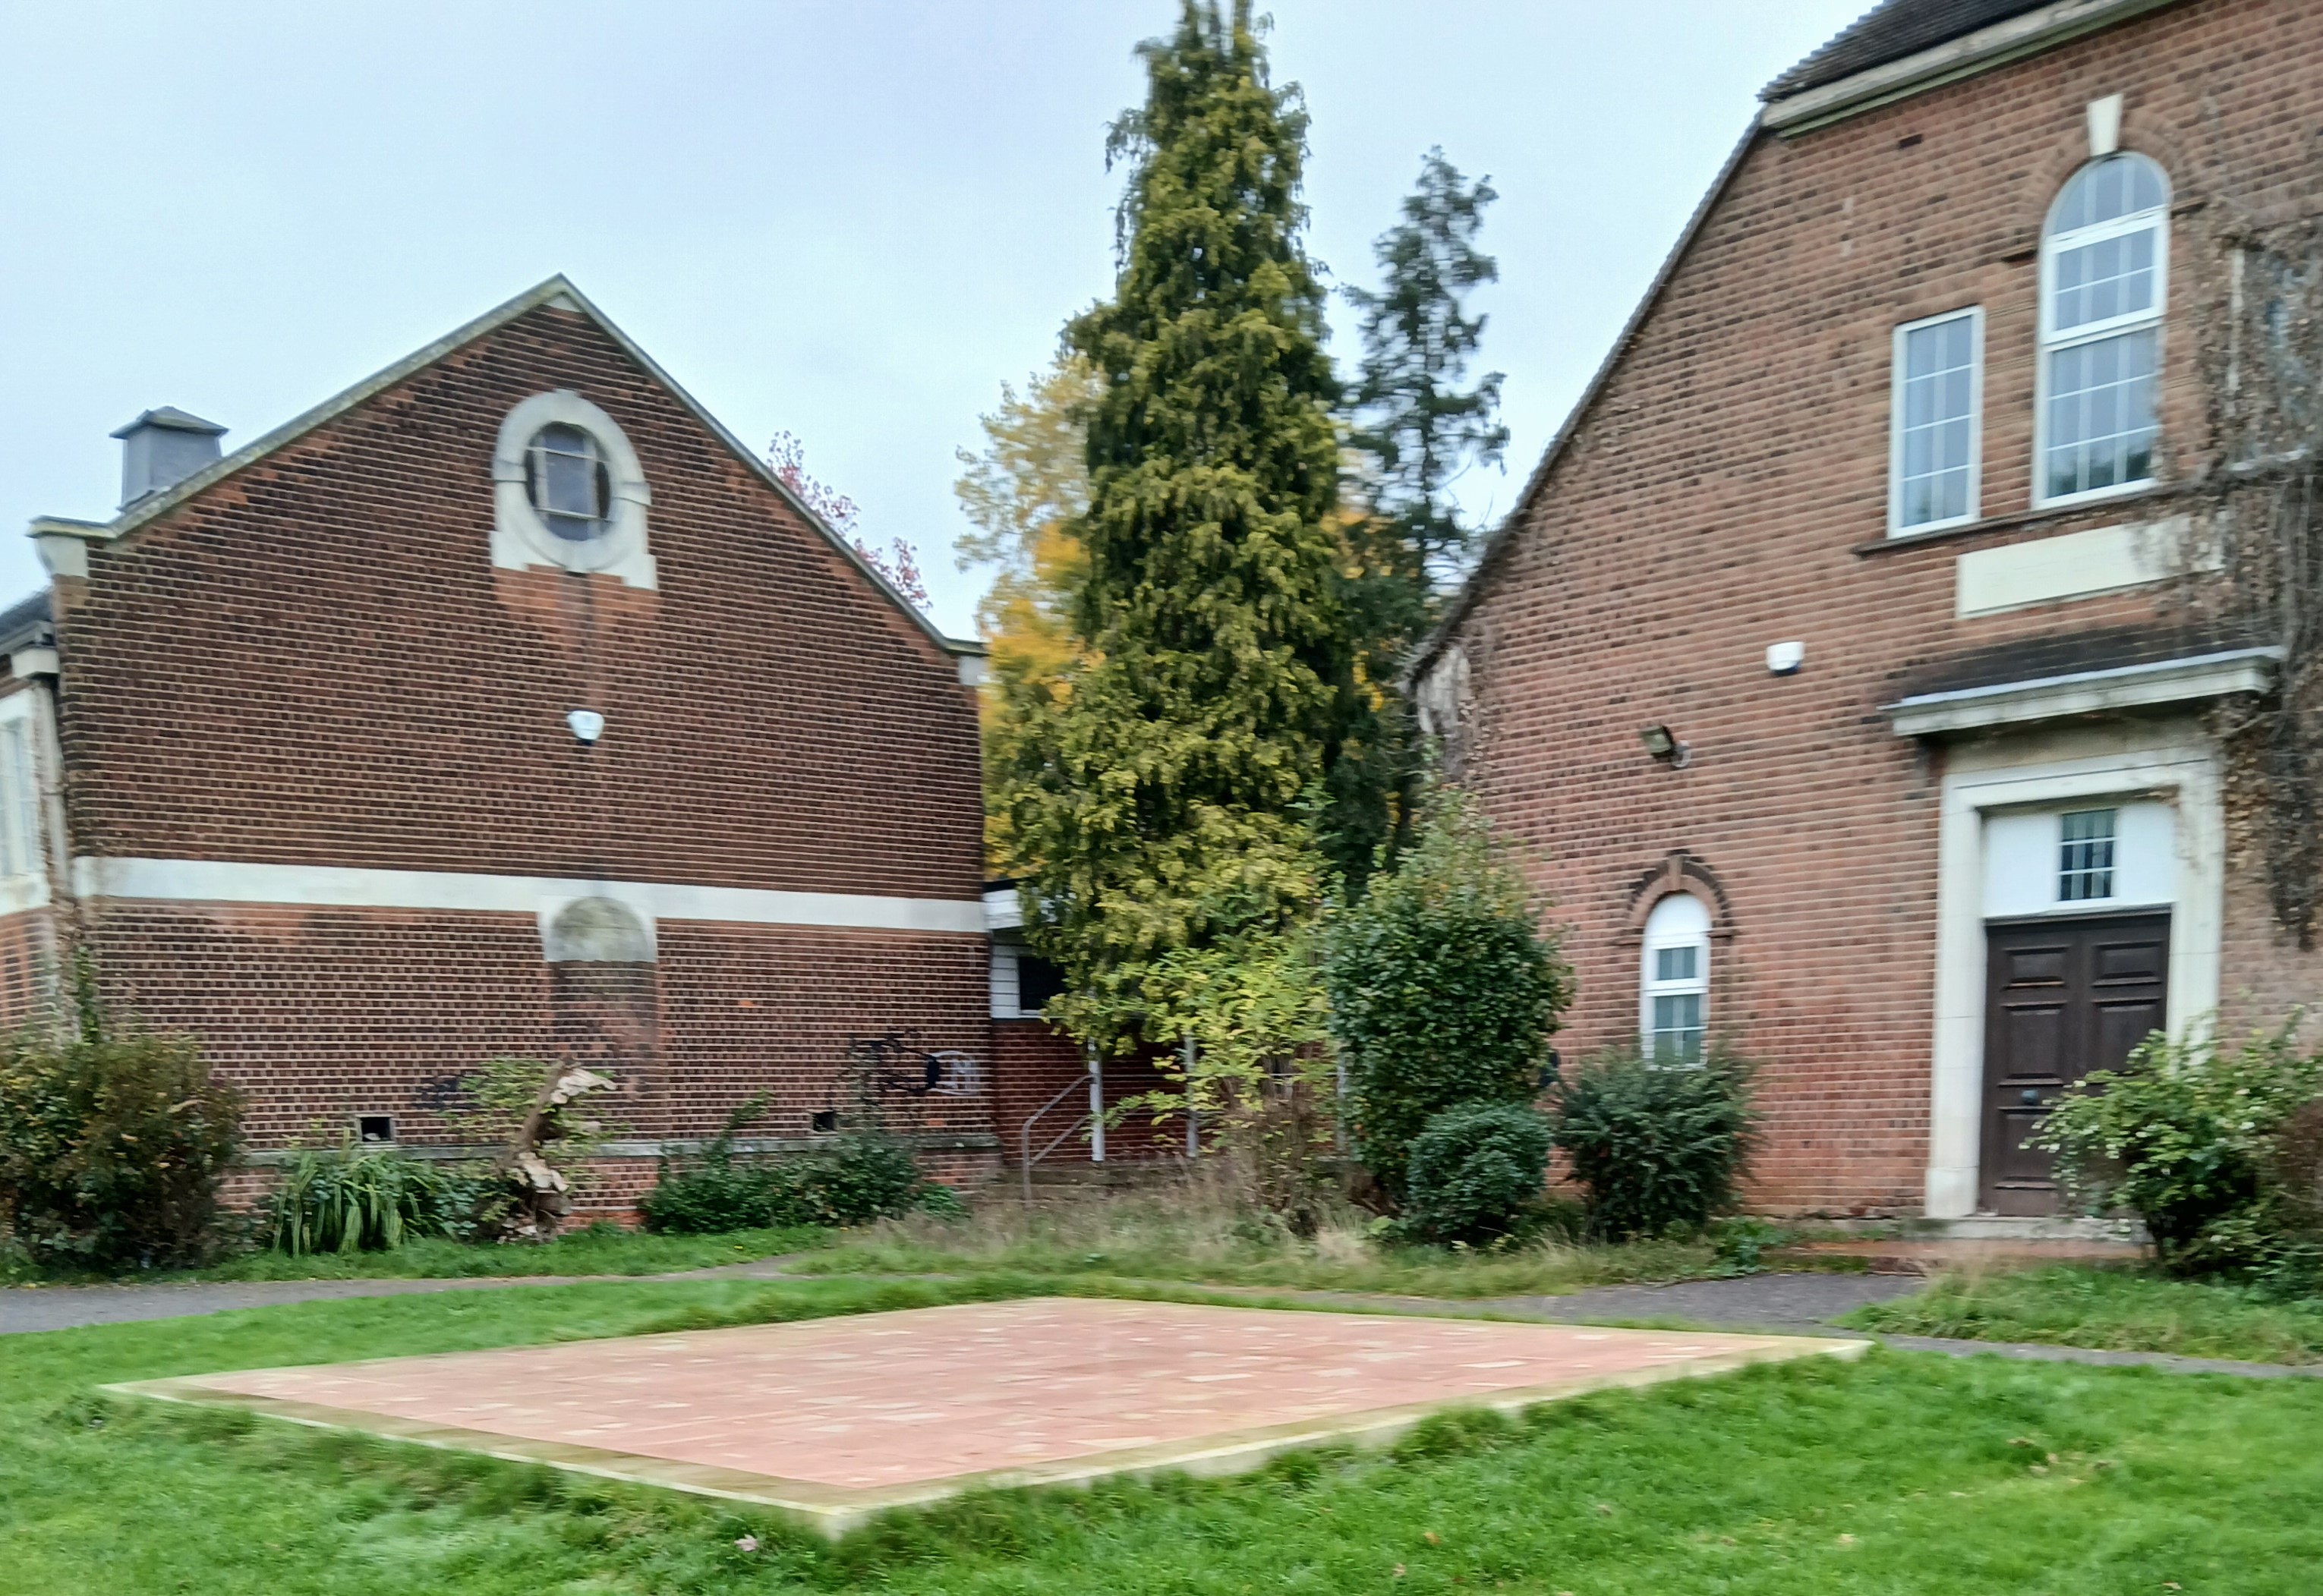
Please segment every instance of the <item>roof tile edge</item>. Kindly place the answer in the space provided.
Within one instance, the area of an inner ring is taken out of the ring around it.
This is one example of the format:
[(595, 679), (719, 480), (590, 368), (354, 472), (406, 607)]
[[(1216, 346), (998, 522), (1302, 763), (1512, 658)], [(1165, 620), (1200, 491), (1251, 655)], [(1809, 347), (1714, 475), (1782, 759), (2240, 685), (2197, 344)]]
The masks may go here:
[(1831, 83), (1768, 101), (1760, 113), (1760, 125), (1788, 138), (2053, 48), (2080, 36), (2181, 2), (2177, 0), (2059, 0), (2041, 9), (1999, 22), (1894, 61), (1872, 67)]

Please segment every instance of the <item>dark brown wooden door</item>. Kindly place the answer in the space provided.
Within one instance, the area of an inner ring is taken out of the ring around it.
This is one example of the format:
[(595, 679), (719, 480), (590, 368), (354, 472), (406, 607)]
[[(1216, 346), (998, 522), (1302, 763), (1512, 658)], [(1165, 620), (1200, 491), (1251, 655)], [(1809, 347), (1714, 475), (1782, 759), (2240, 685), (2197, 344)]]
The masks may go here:
[(2059, 1092), (2092, 1070), (2116, 1069), (2150, 1032), (2164, 1027), (2170, 923), (2167, 913), (2034, 922), (1996, 923), (1989, 926), (1981, 1200), (1987, 1210), (2002, 1215), (2039, 1215), (2057, 1213), (2060, 1198), (2051, 1154), (2024, 1145)]

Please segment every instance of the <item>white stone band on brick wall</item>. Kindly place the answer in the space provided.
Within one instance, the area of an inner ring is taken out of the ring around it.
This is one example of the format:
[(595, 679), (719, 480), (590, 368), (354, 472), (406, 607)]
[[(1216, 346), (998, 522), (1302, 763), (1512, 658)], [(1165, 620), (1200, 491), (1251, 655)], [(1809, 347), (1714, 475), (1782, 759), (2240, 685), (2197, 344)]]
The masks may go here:
[(983, 934), (985, 909), (980, 898), (951, 900), (699, 885), (319, 866), (81, 856), (72, 861), (76, 893), (83, 898), (304, 906), (365, 907), (539, 914), (543, 905), (585, 896), (607, 896), (658, 920)]

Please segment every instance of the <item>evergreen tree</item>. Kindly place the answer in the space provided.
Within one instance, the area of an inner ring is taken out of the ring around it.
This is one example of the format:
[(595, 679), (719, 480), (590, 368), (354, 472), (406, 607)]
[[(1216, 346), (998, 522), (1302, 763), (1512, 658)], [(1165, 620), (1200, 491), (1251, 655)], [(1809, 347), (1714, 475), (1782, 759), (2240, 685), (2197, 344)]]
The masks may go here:
[(1168, 952), (1291, 922), (1311, 908), (1318, 887), (1307, 799), (1332, 762), (1351, 696), (1330, 516), (1337, 498), (1336, 384), (1323, 352), (1325, 297), (1301, 245), (1305, 117), (1296, 88), (1272, 87), (1246, 1), (1186, 0), (1174, 35), (1143, 45), (1148, 97), (1111, 129), (1108, 158), (1127, 162), (1116, 293), (1070, 325), (1066, 340), (1097, 372), (1100, 390), (1086, 413), (1090, 501), (1075, 527), (1084, 563), (1074, 613), (1087, 653), (1052, 680), (1027, 682), (1008, 698), (991, 742), (996, 788), (1038, 947), (1064, 965), (1072, 992), (1066, 1018), (1080, 1034), (1117, 1040), (1134, 1027), (1152, 960)]
[(1486, 179), (1469, 184), (1436, 148), (1425, 157), (1417, 188), (1401, 204), (1401, 220), (1374, 243), (1382, 289), (1343, 290), (1360, 313), (1364, 353), (1352, 400), (1351, 445), (1364, 460), (1369, 513), (1346, 517), (1344, 601), (1355, 650), (1358, 691), (1342, 757), (1330, 773), (1324, 847), (1352, 895), (1360, 896), (1375, 859), (1392, 859), (1409, 843), (1420, 765), (1419, 750), (1396, 684), (1405, 656), (1436, 619), (1440, 594), (1463, 571), (1472, 535), (1448, 490), (1471, 465), (1498, 462), (1509, 435), (1497, 417), (1501, 373), (1492, 372), (1464, 387), (1486, 318), (1464, 314), (1464, 295), (1498, 277), (1496, 261), (1474, 247), (1483, 209), (1496, 196)]
[(1360, 311), (1364, 351), (1360, 379), (1352, 396), (1354, 424), (1351, 443), (1373, 463), (1373, 544), (1363, 550), (1364, 569), (1400, 592), (1382, 597), (1375, 635), (1409, 642), (1433, 622), (1436, 593), (1462, 574), (1473, 535), (1450, 496), (1450, 486), (1473, 465), (1498, 463), (1510, 436), (1497, 417), (1503, 374), (1491, 371), (1463, 386), (1479, 348), (1487, 317), (1464, 315), (1464, 297), (1478, 286), (1498, 280), (1497, 262), (1475, 248), (1484, 207), (1498, 197), (1486, 178), (1469, 184), (1437, 148), (1425, 156), (1418, 185), (1401, 204), (1402, 220), (1374, 242), (1374, 257), (1383, 281), (1378, 292), (1350, 287), (1344, 291)]
[(1538, 1092), (1550, 1035), (1573, 996), (1573, 977), (1554, 930), (1543, 928), (1522, 875), (1501, 849), (1473, 799), (1457, 788), (1438, 788), (1412, 846), (1360, 903), (1333, 919), (1326, 941), (1323, 977), (1328, 993), (1329, 1024), (1347, 1071), (1356, 1151), (1391, 1196), (1402, 1196), (1409, 1149), (1434, 1115), (1465, 1104), (1527, 1102)]

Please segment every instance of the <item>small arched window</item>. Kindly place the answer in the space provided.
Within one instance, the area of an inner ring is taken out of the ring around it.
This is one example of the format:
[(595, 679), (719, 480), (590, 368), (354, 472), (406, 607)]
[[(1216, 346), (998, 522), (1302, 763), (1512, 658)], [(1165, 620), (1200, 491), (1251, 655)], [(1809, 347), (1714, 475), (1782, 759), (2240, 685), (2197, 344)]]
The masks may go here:
[(1640, 1044), (1648, 1058), (1662, 1062), (1694, 1063), (1702, 1059), (1706, 1032), (1711, 915), (1703, 901), (1686, 893), (1672, 893), (1654, 906), (1644, 929), (1640, 992)]
[(2081, 167), (2060, 193), (2046, 221), (2041, 257), (2041, 441), (2037, 453), (2035, 497), (2045, 503), (2135, 486), (2153, 478), (2160, 326), (2166, 301), (2170, 183), (2160, 167), (2144, 156), (2116, 152)]
[(585, 543), (606, 535), (611, 488), (603, 450), (586, 430), (559, 422), (541, 428), (533, 437), (526, 454), (526, 483), (528, 500), (554, 536), (566, 542)]

